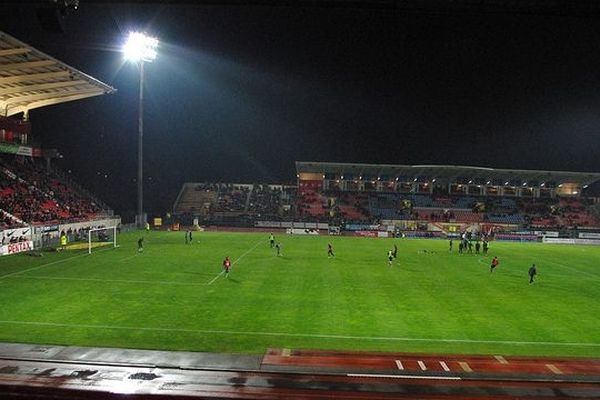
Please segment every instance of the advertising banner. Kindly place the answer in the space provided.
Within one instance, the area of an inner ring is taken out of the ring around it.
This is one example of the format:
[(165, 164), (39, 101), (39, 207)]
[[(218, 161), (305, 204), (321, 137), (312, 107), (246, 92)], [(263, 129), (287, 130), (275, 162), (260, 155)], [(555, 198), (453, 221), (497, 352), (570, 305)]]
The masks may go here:
[(580, 232), (578, 236), (582, 239), (600, 239), (600, 233), (586, 232)]
[(30, 240), (32, 236), (32, 230), (29, 226), (24, 228), (18, 228), (5, 230), (0, 233), (0, 240), (2, 245), (10, 244), (11, 240), (13, 242), (22, 241), (25, 239)]
[(543, 243), (558, 244), (571, 244), (592, 245), (600, 245), (600, 240), (586, 239), (577, 239), (555, 238), (545, 238), (547, 237), (543, 238)]
[(21, 252), (33, 250), (33, 241), (28, 240), (26, 241), (11, 243), (0, 246), (0, 255), (7, 255), (16, 254)]
[(559, 236), (559, 232), (553, 231), (534, 231), (535, 234), (541, 236), (545, 237), (549, 237), (558, 238)]
[(305, 228), (307, 229), (297, 228), (288, 228), (286, 231), (287, 234), (298, 235), (319, 235), (319, 231), (316, 229), (311, 229)]
[(40, 157), (42, 156), (42, 152), (41, 148), (34, 148), (27, 146), (22, 146), (16, 143), (12, 143), (0, 142), (0, 153), (16, 154), (19, 155)]
[(18, 148), (16, 154), (19, 155), (27, 156), (31, 156), (33, 155), (33, 151), (31, 147), (22, 146), (18, 146)]
[(353, 232), (354, 236), (365, 237), (378, 237), (378, 231), (355, 231)]

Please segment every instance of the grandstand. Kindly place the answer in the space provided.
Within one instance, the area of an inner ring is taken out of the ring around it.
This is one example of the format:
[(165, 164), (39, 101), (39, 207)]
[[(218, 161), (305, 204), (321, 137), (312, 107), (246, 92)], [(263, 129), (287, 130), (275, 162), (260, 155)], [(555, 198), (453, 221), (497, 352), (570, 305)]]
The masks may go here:
[[(243, 219), (256, 219), (285, 220), (292, 217), (292, 207), (295, 197), (295, 187), (287, 185), (206, 183), (185, 183), (179, 193), (173, 207), (173, 214), (180, 216), (189, 216), (198, 217), (204, 221), (210, 222), (232, 220), (243, 224)], [(190, 219), (183, 219), (189, 223)]]
[(56, 149), (41, 148), (35, 138), (29, 118), (30, 111), (38, 108), (115, 92), (115, 89), (76, 69), (67, 65), (5, 33), (0, 31), (0, 235), (3, 245), (15, 240), (36, 242), (35, 248), (42, 246), (42, 238), (56, 237), (61, 231), (73, 231), (104, 224), (114, 213), (107, 205), (75, 183), (53, 165), (51, 161), (60, 155)]
[(556, 171), (509, 170), (462, 166), (407, 165), (382, 165), (296, 162), (297, 186), (274, 185), (186, 183), (181, 190), (173, 209), (175, 214), (199, 217), (205, 224), (217, 224), (225, 218), (232, 224), (251, 226), (268, 221), (291, 221), (337, 225), (384, 223), (405, 230), (422, 230), (447, 234), (452, 231), (469, 229), (491, 231), (513, 231), (527, 229), (582, 230), (600, 230), (600, 221), (597, 217), (598, 200), (586, 189), (600, 181), (600, 174)]

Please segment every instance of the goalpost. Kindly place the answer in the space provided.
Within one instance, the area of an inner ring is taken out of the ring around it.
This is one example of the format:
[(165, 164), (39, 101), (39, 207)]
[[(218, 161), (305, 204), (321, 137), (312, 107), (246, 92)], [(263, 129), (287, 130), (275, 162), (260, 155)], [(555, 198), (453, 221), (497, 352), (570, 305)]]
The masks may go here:
[(109, 227), (95, 228), (91, 228), (88, 232), (88, 253), (91, 254), (93, 249), (101, 247), (108, 246), (112, 245), (113, 249), (117, 247), (117, 226), (111, 226)]

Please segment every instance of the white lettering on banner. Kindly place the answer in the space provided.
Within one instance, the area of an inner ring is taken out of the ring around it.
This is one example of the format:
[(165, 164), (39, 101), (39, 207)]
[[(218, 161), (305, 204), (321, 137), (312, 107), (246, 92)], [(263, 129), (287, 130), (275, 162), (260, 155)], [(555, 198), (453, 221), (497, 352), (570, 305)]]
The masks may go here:
[(24, 241), (22, 242), (11, 243), (6, 245), (0, 246), (0, 255), (7, 255), (14, 254), (26, 251), (30, 251), (33, 250), (33, 241)]

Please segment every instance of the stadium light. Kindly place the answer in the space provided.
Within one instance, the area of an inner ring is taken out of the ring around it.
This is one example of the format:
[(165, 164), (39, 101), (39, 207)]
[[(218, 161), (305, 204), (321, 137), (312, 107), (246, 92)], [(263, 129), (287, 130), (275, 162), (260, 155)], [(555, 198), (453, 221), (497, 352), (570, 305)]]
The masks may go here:
[(123, 48), (124, 55), (127, 60), (139, 64), (139, 74), (140, 78), (139, 91), (138, 137), (138, 172), (137, 176), (138, 186), (138, 195), (137, 222), (138, 228), (144, 228), (145, 222), (143, 210), (143, 99), (144, 77), (144, 64), (155, 60), (157, 55), (158, 39), (153, 37), (148, 36), (140, 32), (130, 32), (127, 40)]
[(152, 62), (157, 56), (158, 39), (146, 35), (140, 32), (130, 32), (127, 40), (124, 46), (123, 51), (127, 60), (135, 62), (141, 61), (146, 62)]

